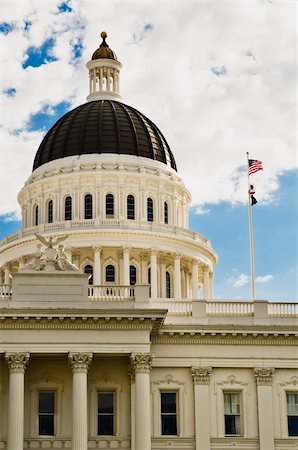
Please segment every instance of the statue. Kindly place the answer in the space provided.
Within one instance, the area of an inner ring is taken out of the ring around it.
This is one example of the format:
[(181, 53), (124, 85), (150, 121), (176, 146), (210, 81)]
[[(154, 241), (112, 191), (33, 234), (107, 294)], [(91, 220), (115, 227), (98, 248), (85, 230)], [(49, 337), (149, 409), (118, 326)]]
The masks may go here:
[(43, 244), (44, 244), (46, 248), (54, 248), (59, 243), (67, 239), (68, 237), (68, 235), (64, 235), (56, 238), (55, 240), (53, 236), (50, 236), (47, 238), (37, 233), (35, 233), (36, 238)]
[(64, 248), (63, 244), (58, 245), (58, 249), (56, 257), (56, 265), (58, 269), (59, 270), (64, 271), (68, 270), (73, 271), (79, 271), (79, 268), (68, 260), (68, 256)]

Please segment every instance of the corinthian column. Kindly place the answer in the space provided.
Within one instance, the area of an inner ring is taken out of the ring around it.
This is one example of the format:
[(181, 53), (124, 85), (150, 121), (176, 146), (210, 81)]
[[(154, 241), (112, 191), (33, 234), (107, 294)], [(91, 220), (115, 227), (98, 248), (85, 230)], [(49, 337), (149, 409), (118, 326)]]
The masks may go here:
[(157, 292), (157, 257), (158, 251), (156, 250), (152, 250), (151, 253), (151, 298), (155, 299), (158, 297)]
[(29, 353), (6, 353), (5, 357), (9, 370), (9, 392), (8, 415), (8, 427), (7, 446), (7, 450), (23, 450), (24, 430), (24, 374), (29, 358)]
[(131, 365), (135, 375), (135, 448), (138, 450), (151, 450), (151, 419), (150, 396), (150, 371), (152, 364), (152, 354), (148, 353), (141, 354), (131, 354)]
[(204, 295), (204, 299), (206, 300), (210, 298), (210, 291), (209, 274), (209, 266), (205, 265), (204, 267), (203, 265), (203, 277)]
[(93, 247), (94, 255), (94, 260), (93, 279), (93, 283), (96, 287), (97, 286), (101, 285), (101, 247)]
[(180, 255), (176, 254), (175, 256), (174, 263), (174, 298), (179, 299), (181, 299), (181, 282), (180, 263)]
[(272, 380), (275, 369), (273, 368), (255, 368), (254, 371), (256, 379), (257, 385), (258, 411), (260, 450), (274, 450), (274, 431), (273, 412), (272, 389)]
[(210, 376), (212, 369), (211, 367), (193, 367), (192, 371), (194, 386), (195, 408), (195, 428), (196, 450), (210, 450), (210, 406), (209, 408), (210, 401), (209, 390)]
[(72, 450), (88, 450), (87, 404), (87, 372), (92, 359), (92, 353), (69, 353), (68, 358), (73, 371), (73, 408), (72, 415), (73, 419), (72, 428)]
[(129, 264), (130, 248), (128, 247), (123, 247), (123, 283), (126, 287), (127, 286), (130, 284), (129, 268)]
[(194, 300), (198, 299), (198, 261), (195, 259), (193, 259), (192, 264), (192, 297)]

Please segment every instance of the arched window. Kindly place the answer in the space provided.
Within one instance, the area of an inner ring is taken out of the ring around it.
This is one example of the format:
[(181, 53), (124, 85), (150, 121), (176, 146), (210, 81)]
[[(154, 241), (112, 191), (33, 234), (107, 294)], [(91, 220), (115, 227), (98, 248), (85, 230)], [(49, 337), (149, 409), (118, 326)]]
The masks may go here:
[(72, 197), (68, 196), (65, 198), (64, 211), (64, 217), (65, 221), (70, 220), (72, 220)]
[(148, 268), (148, 276), (149, 292), (149, 297), (151, 297), (151, 268)]
[(93, 267), (90, 265), (86, 265), (84, 268), (84, 273), (89, 274), (90, 274), (90, 276), (88, 280), (88, 282), (91, 286), (93, 283)]
[(131, 219), (134, 220), (135, 218), (135, 199), (133, 195), (128, 195), (127, 200), (127, 219)]
[(106, 217), (114, 217), (114, 196), (111, 194), (107, 194), (106, 197)]
[(164, 223), (167, 224), (168, 224), (168, 206), (167, 202), (164, 202)]
[(166, 272), (166, 298), (171, 298), (171, 276), (169, 272), (167, 270)]
[(48, 223), (52, 223), (53, 221), (53, 200), (49, 200), (47, 209), (48, 217)]
[(90, 194), (86, 194), (84, 200), (84, 218), (87, 219), (92, 219), (92, 200), (92, 195)]
[(147, 201), (147, 221), (148, 221), (152, 222), (153, 220), (153, 202), (152, 198), (148, 198)]
[(115, 282), (115, 269), (114, 265), (110, 264), (106, 266), (105, 272), (105, 276), (106, 282)]
[(37, 226), (39, 222), (39, 209), (37, 204), (34, 209), (34, 225)]
[(137, 271), (135, 266), (131, 265), (129, 267), (130, 283), (130, 285), (135, 285), (136, 283)]

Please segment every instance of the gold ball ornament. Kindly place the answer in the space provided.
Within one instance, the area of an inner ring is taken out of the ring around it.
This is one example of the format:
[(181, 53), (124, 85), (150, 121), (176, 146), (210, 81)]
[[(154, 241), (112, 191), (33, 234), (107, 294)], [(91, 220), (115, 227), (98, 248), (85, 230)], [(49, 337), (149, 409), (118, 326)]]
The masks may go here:
[(102, 39), (106, 39), (107, 38), (107, 34), (104, 30), (102, 33), (101, 31), (101, 37)]

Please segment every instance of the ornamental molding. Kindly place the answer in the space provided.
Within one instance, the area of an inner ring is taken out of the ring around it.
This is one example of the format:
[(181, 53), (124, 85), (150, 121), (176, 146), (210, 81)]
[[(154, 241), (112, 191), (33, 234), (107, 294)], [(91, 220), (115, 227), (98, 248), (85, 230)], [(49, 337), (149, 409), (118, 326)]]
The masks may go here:
[(270, 367), (268, 368), (262, 367), (264, 368), (254, 368), (254, 372), (256, 379), (257, 384), (258, 386), (265, 385), (272, 385), (274, 372), (275, 372), (275, 368)]
[(194, 385), (209, 385), (210, 381), (210, 376), (212, 371), (212, 367), (208, 366), (210, 367), (192, 367), (192, 371), (193, 381)]
[(281, 395), (285, 390), (290, 389), (296, 391), (297, 391), (298, 387), (298, 377), (296, 376), (292, 376), (289, 380), (278, 383), (277, 387), (277, 391), (278, 395)]
[(69, 353), (68, 358), (70, 364), (72, 368), (73, 372), (83, 372), (87, 373), (88, 370), (91, 363), (93, 354), (91, 353)]
[(247, 393), (247, 395), (251, 395), (250, 388), (250, 383), (242, 381), (243, 380), (237, 379), (235, 375), (231, 375), (226, 378), (227, 379), (221, 380), (214, 385), (214, 390), (215, 394), (222, 391), (222, 390), (231, 388), (232, 389), (236, 389), (245, 390)]
[(23, 353), (12, 353), (9, 352), (5, 353), (5, 359), (9, 369), (10, 374), (11, 373), (24, 373), (29, 360), (30, 355), (29, 352)]
[(149, 373), (152, 367), (153, 355), (152, 353), (132, 353), (130, 357), (131, 366), (135, 374), (140, 373)]
[(170, 374), (166, 374), (163, 379), (160, 379), (152, 381), (152, 392), (155, 392), (156, 388), (156, 387), (160, 389), (167, 387), (179, 387), (183, 388), (184, 393), (187, 393), (186, 387), (186, 383), (180, 380), (174, 379), (174, 377)]

